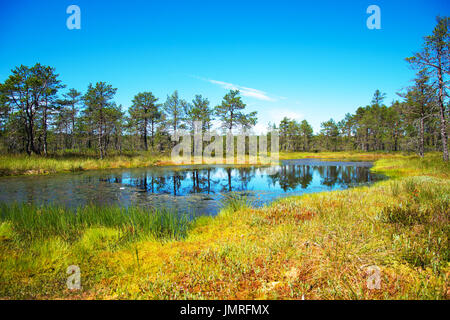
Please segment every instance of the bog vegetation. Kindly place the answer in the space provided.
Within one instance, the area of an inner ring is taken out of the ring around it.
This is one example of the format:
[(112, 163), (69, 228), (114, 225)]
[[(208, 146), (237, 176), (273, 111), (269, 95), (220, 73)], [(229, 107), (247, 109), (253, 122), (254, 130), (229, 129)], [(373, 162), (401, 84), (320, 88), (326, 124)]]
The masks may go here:
[[(377, 160), (374, 170), (391, 176), (392, 180), (380, 182), (372, 186), (286, 198), (256, 210), (246, 197), (231, 193), (224, 200), (222, 211), (215, 217), (182, 217), (168, 211), (153, 212), (135, 208), (124, 209), (105, 207), (80, 208), (75, 212), (59, 207), (35, 207), (27, 205), (0, 206), (0, 298), (50, 298), (97, 299), (101, 298), (176, 299), (207, 298), (226, 299), (450, 299), (448, 275), (450, 271), (449, 249), (449, 217), (450, 191), (448, 163), (442, 161), (439, 154), (433, 153), (422, 158), (415, 156), (372, 154)], [(68, 290), (66, 268), (76, 264), (81, 270), (81, 290)], [(375, 266), (380, 273), (380, 289), (373, 289), (367, 284)], [(369, 153), (359, 159), (369, 158)]]

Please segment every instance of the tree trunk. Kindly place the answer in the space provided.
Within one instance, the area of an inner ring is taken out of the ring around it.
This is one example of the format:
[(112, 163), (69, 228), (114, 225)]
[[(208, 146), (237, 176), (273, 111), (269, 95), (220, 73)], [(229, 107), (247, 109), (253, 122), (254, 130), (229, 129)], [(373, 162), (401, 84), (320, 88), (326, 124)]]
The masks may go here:
[(98, 140), (100, 155), (100, 159), (103, 159), (104, 154), (103, 153), (102, 139), (103, 133), (102, 115), (102, 111), (100, 110), (99, 128)]
[(420, 119), (420, 129), (419, 146), (419, 156), (423, 158), (424, 156), (424, 119), (423, 115)]
[(145, 151), (148, 151), (147, 134), (147, 118), (145, 118), (144, 121), (144, 133), (143, 131), (144, 147)]
[(151, 123), (151, 146), (153, 152), (154, 150), (154, 121), (152, 118)]
[(34, 152), (36, 154), (38, 154), (34, 144), (34, 116), (32, 108), (33, 108), (31, 104), (31, 106), (27, 105), (26, 110), (26, 124), (25, 124), (27, 136), (27, 154), (30, 155)]
[(29, 129), (30, 127), (30, 126), (26, 124), (25, 126), (26, 138), (27, 138), (26, 143), (26, 151), (29, 156), (30, 156), (32, 151), (31, 144), (32, 136)]
[(72, 107), (72, 113), (71, 117), (72, 122), (71, 139), (71, 149), (74, 149), (75, 147), (75, 138), (74, 134), (75, 130), (75, 104), (73, 104)]
[(447, 131), (446, 118), (444, 100), (444, 84), (442, 72), (442, 68), (438, 68), (439, 90), (439, 96), (440, 118), (440, 122), (441, 126), (440, 127), (442, 144), (443, 154), (443, 159), (444, 161), (448, 161), (449, 159), (447, 141)]
[(43, 112), (43, 150), (44, 156), (47, 156), (48, 152), (47, 137), (47, 112), (48, 102), (46, 98), (45, 106)]

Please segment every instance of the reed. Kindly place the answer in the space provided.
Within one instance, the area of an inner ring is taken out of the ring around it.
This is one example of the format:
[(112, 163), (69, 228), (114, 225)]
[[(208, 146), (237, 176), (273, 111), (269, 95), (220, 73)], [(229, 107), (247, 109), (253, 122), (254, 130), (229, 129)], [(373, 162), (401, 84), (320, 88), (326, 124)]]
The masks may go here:
[(222, 194), (223, 198), (220, 201), (222, 205), (223, 209), (222, 211), (229, 212), (234, 212), (250, 208), (253, 206), (253, 202), (246, 194), (238, 192), (228, 192), (230, 193)]
[(139, 207), (131, 207), (125, 208), (112, 206), (108, 207), (101, 207), (92, 205), (72, 209), (54, 205), (40, 206), (25, 204), (0, 204), (0, 221), (10, 223), (14, 232), (22, 239), (30, 240), (47, 238), (53, 236), (58, 236), (65, 240), (71, 241), (80, 237), (87, 229), (99, 227), (113, 228), (119, 230), (123, 237), (141, 238), (147, 236), (158, 238), (168, 238), (179, 239), (185, 236), (193, 221), (193, 217), (166, 209), (146, 209)]

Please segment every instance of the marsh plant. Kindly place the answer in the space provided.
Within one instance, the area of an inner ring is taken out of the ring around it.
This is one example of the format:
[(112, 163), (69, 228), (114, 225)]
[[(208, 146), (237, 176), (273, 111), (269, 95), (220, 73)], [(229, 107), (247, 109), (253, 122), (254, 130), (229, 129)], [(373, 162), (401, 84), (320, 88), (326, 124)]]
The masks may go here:
[(241, 192), (228, 192), (230, 193), (225, 193), (224, 192), (223, 197), (220, 201), (222, 205), (223, 208), (227, 211), (234, 212), (245, 209), (251, 208), (255, 203), (255, 201), (250, 198), (248, 194)]
[[(439, 271), (446, 266), (449, 261), (449, 256), (450, 248), (449, 244), (450, 224), (450, 191), (447, 185), (440, 185), (435, 179), (428, 177), (418, 177), (414, 178), (408, 178), (401, 182), (393, 182), (391, 186), (394, 186), (395, 193), (398, 201), (386, 206), (381, 210), (380, 217), (383, 222), (393, 225), (396, 230), (393, 237), (396, 248), (400, 251), (405, 260), (415, 266), (424, 268), (431, 267), (435, 270)], [(398, 196), (401, 192), (403, 196)]]
[[(449, 218), (450, 190), (447, 165), (442, 163), (439, 155), (427, 155), (424, 161), (401, 155), (370, 154), (370, 158), (384, 157), (375, 163), (373, 170), (395, 178), (372, 185), (342, 190), (289, 197), (260, 208), (253, 208), (254, 193), (234, 192), (223, 194), (222, 211), (215, 217), (203, 216), (191, 220), (189, 216), (180, 216), (168, 210), (156, 211), (142, 208), (92, 207), (69, 209), (54, 206), (0, 205), (0, 297), (31, 299), (43, 298), (136, 299), (449, 299), (448, 283), (449, 261)], [(67, 290), (68, 266), (79, 266), (81, 273), (81, 290)]]
[(115, 206), (101, 207), (90, 205), (73, 209), (55, 205), (41, 206), (22, 204), (16, 204), (10, 205), (0, 204), (0, 221), (10, 224), (11, 228), (18, 237), (25, 240), (42, 239), (53, 236), (58, 236), (67, 241), (76, 240), (88, 229), (104, 227), (116, 229), (121, 232), (122, 238), (139, 238), (152, 237), (158, 239), (172, 238), (177, 239), (183, 238), (193, 221), (193, 215), (182, 214), (166, 209), (146, 209), (139, 207), (132, 207), (124, 208)]

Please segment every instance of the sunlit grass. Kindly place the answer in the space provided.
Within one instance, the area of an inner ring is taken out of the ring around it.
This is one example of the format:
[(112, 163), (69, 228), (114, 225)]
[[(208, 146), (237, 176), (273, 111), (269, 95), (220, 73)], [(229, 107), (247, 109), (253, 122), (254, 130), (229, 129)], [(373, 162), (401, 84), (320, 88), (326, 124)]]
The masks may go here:
[(89, 170), (142, 167), (156, 165), (165, 161), (169, 161), (169, 157), (150, 153), (139, 153), (141, 154), (118, 155), (109, 156), (104, 159), (100, 160), (97, 156), (88, 154), (86, 155), (55, 155), (50, 157), (19, 155), (4, 155), (0, 156), (0, 176), (11, 175), (21, 175), (44, 174), (63, 172), (73, 172)]
[[(48, 157), (39, 156), (15, 155), (0, 155), (0, 176), (15, 175), (30, 175), (91, 170), (143, 167), (157, 165), (172, 165), (179, 164), (184, 165), (195, 164), (190, 162), (175, 163), (168, 155), (163, 155), (146, 152), (117, 154), (109, 156), (101, 161), (93, 151), (83, 154), (75, 153), (56, 154)], [(391, 176), (403, 176), (411, 174), (419, 174), (427, 170), (437, 176), (442, 176), (442, 172), (449, 172), (449, 164), (441, 161), (441, 154), (436, 152), (427, 154), (425, 158), (421, 159), (416, 155), (404, 153), (366, 152), (320, 152), (316, 153), (294, 152), (280, 152), (279, 160), (310, 158), (316, 158), (326, 160), (365, 161), (377, 161), (376, 170), (386, 171)], [(247, 163), (243, 164), (235, 163), (236, 167), (255, 165)], [(207, 160), (203, 159), (205, 165)]]
[(291, 159), (314, 158), (326, 160), (335, 160), (358, 161), (375, 161), (379, 159), (385, 158), (399, 158), (407, 156), (410, 156), (410, 154), (401, 152), (392, 153), (388, 152), (373, 152), (351, 151), (346, 151), (332, 152), (326, 151), (324, 152), (280, 152), (278, 157), (282, 160)]
[(223, 208), (222, 211), (226, 211), (235, 212), (237, 211), (251, 208), (253, 204), (253, 202), (247, 195), (242, 193), (243, 192), (230, 192), (222, 195), (223, 197), (220, 202), (221, 202)]
[(156, 238), (183, 238), (192, 222), (192, 217), (165, 209), (145, 209), (138, 207), (123, 208), (114, 206), (108, 207), (88, 206), (71, 209), (60, 206), (40, 206), (21, 204), (0, 204), (0, 221), (7, 224), (21, 239), (31, 241), (56, 236), (68, 241), (79, 238), (87, 229), (101, 227), (118, 229), (124, 237), (141, 237), (150, 236)]
[[(134, 225), (146, 225), (142, 223), (128, 224), (122, 217), (116, 217), (121, 211), (111, 211), (86, 213), (89, 218), (77, 220), (82, 232), (67, 225), (74, 222), (71, 217), (58, 218), (58, 209), (50, 210), (46, 219), (29, 222), (32, 210), (20, 218), (20, 210), (12, 211), (0, 223), (0, 298), (53, 298), (206, 299), (450, 299), (448, 276), (450, 272), (449, 251), (449, 220), (450, 188), (448, 165), (441, 162), (439, 154), (429, 154), (423, 160), (413, 155), (394, 154), (384, 155), (375, 163), (374, 170), (394, 178), (374, 185), (339, 191), (318, 193), (286, 198), (262, 208), (254, 209), (243, 194), (231, 194), (223, 200), (224, 209), (215, 217), (201, 217), (194, 220), (182, 238), (167, 237), (165, 241), (151, 237), (130, 237), (123, 241), (124, 232)], [(81, 268), (82, 291), (69, 291), (66, 287), (66, 268), (73, 263)], [(381, 289), (369, 289), (367, 283), (371, 265), (380, 269)], [(351, 160), (369, 160), (363, 157)]]
[(404, 156), (400, 156), (389, 158), (382, 158), (377, 161), (372, 171), (383, 173), (390, 177), (395, 178), (410, 176), (414, 176), (427, 175), (444, 178), (450, 178), (450, 163), (442, 161), (442, 154), (438, 153), (428, 153), (423, 159), (416, 155)]

